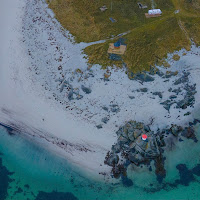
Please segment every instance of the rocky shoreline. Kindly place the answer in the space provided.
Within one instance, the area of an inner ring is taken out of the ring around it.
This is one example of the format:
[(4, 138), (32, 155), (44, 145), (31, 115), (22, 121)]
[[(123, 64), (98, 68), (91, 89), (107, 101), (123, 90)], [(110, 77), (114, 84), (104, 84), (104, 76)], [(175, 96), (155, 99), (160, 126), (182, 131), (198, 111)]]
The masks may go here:
[[(160, 130), (159, 129), (155, 132), (150, 129), (149, 125), (144, 125), (146, 124), (140, 122), (132, 121), (127, 122), (124, 126), (120, 127), (116, 133), (118, 137), (117, 143), (113, 145), (111, 150), (107, 154), (104, 163), (112, 167), (112, 176), (115, 178), (126, 177), (126, 170), (129, 165), (133, 165), (137, 166), (144, 165), (150, 166), (149, 167), (150, 172), (152, 169), (150, 165), (151, 162), (154, 161), (155, 169), (155, 173), (160, 184), (166, 175), (166, 172), (164, 164), (165, 157), (164, 156), (164, 152), (174, 146), (177, 141), (183, 141), (183, 138), (191, 139), (195, 142), (198, 141), (195, 134), (194, 127), (197, 123), (200, 123), (200, 120), (195, 119), (188, 127), (182, 127), (172, 123), (171, 127)], [(147, 136), (146, 140), (141, 139), (143, 135)]]

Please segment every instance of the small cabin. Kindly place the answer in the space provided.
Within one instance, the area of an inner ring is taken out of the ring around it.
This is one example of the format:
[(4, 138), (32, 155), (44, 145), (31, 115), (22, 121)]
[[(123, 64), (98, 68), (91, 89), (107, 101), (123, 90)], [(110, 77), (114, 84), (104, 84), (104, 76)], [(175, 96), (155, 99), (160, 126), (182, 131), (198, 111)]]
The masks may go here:
[(150, 15), (161, 15), (162, 13), (163, 12), (159, 9), (151, 9), (153, 10), (149, 10), (148, 13)]
[(162, 12), (160, 9), (151, 9), (153, 10), (149, 10), (148, 13), (145, 13), (146, 18), (158, 17), (161, 16)]

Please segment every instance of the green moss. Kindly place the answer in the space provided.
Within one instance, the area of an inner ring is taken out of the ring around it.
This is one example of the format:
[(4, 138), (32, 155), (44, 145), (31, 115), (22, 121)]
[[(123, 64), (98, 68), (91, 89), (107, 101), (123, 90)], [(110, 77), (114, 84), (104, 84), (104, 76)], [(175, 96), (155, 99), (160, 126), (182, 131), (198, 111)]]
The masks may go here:
[(180, 57), (178, 54), (174, 54), (176, 55), (173, 55), (173, 58), (176, 62), (177, 61), (181, 58)]

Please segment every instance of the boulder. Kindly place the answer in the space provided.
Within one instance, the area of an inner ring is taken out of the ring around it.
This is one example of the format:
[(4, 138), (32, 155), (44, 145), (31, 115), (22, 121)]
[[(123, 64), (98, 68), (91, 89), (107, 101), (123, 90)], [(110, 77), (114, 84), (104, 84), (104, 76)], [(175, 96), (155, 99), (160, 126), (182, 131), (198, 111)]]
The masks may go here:
[(121, 136), (118, 138), (118, 143), (121, 144), (127, 143), (128, 141), (129, 140), (125, 137)]
[(135, 97), (133, 96), (129, 96), (130, 99), (135, 99)]
[(91, 93), (91, 89), (82, 85), (81, 88), (83, 91), (84, 92), (87, 94)]
[(115, 104), (111, 105), (110, 105), (112, 113), (113, 112), (119, 112), (120, 110), (119, 106)]
[(109, 120), (109, 118), (107, 117), (105, 117), (101, 119), (102, 122), (106, 124)]
[(178, 97), (176, 95), (172, 95), (168, 97), (171, 99), (174, 99)]
[(137, 92), (147, 92), (149, 90), (146, 88), (140, 88), (142, 89), (137, 89)]
[(106, 160), (107, 161), (105, 161), (107, 165), (112, 166), (116, 165), (117, 164), (119, 160), (119, 156), (116, 154), (110, 154)]
[(100, 124), (96, 126), (99, 130), (100, 129), (102, 128), (102, 125)]
[(173, 125), (172, 125), (170, 129), (171, 133), (175, 136), (177, 137), (179, 133), (183, 130), (181, 126)]
[(160, 92), (153, 92), (153, 95), (156, 95), (160, 97), (158, 98), (162, 98), (162, 93)]
[(103, 106), (102, 109), (106, 111), (108, 111), (108, 108), (105, 106)]
[(69, 100), (73, 100), (74, 99), (73, 94), (73, 90), (72, 88), (68, 94), (68, 98)]
[(112, 151), (115, 153), (120, 153), (121, 149), (121, 147), (118, 143), (114, 145), (112, 145)]
[(139, 165), (142, 161), (143, 163), (144, 159), (138, 152), (137, 154), (133, 153), (129, 153), (128, 156), (129, 161), (130, 161), (136, 165)]

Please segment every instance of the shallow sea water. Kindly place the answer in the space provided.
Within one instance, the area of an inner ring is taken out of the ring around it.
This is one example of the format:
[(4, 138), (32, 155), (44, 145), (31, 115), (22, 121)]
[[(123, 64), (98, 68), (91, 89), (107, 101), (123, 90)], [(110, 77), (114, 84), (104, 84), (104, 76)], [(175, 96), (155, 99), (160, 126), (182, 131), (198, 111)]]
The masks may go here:
[[(159, 184), (157, 180), (153, 168), (150, 172), (147, 167), (140, 168), (128, 169), (128, 176), (133, 182), (133, 186), (129, 187), (124, 186), (121, 182), (115, 184), (95, 181), (92, 177), (86, 177), (80, 172), (72, 166), (65, 160), (51, 153), (44, 148), (31, 142), (19, 134), (15, 135), (9, 135), (7, 131), (2, 127), (0, 130), (0, 158), (2, 161), (0, 173), (0, 199), (15, 200), (42, 199), (51, 200), (57, 200), (61, 199), (72, 200), (76, 199), (85, 200), (91, 200), (96, 199), (100, 200), (119, 199), (129, 200), (136, 199), (153, 199), (151, 200), (159, 199), (163, 200), (168, 199), (190, 199), (200, 199), (200, 176), (192, 174), (187, 171), (200, 164), (200, 147), (199, 142), (196, 143), (192, 140), (186, 139), (182, 142), (177, 141), (176, 145), (166, 154), (165, 167), (167, 171), (167, 175), (162, 184)], [(185, 164), (188, 170), (182, 171), (181, 177), (176, 167), (179, 164)], [(200, 140), (200, 126), (196, 126), (196, 134), (198, 139)]]

